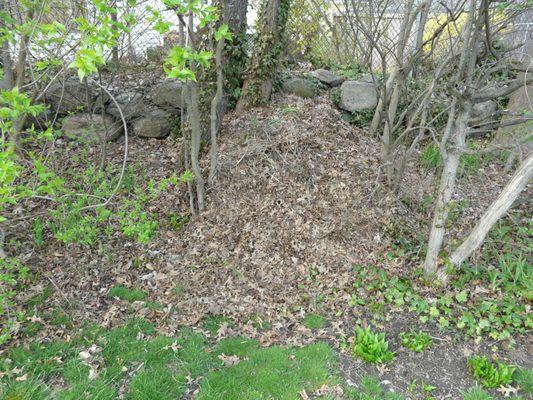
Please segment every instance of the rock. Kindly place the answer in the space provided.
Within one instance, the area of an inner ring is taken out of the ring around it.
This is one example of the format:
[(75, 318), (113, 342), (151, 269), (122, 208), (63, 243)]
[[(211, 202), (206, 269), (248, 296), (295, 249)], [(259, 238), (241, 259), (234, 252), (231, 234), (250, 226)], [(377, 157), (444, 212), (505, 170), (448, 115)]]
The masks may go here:
[(474, 120), (478, 123), (493, 119), (495, 114), (497, 113), (498, 108), (498, 104), (494, 100), (490, 100), (484, 102), (475, 104), (472, 108), (471, 116), (472, 120)]
[(341, 86), (341, 97), (339, 107), (344, 110), (351, 112), (354, 112), (363, 110), (374, 109), (377, 105), (378, 101), (377, 92), (374, 84), (365, 82), (355, 81), (345, 81)]
[[(138, 92), (131, 91), (119, 94), (120, 95), (115, 96), (115, 100), (119, 105), (124, 117), (127, 121), (141, 116), (145, 113), (148, 106), (144, 100), (143, 94)], [(112, 100), (110, 104), (105, 111), (119, 120), (121, 119), (120, 113), (117, 107)]]
[(133, 133), (139, 137), (150, 138), (164, 138), (170, 134), (172, 127), (172, 114), (160, 109), (156, 109), (148, 112), (142, 117), (133, 122)]
[(325, 84), (331, 87), (334, 87), (340, 85), (344, 80), (344, 78), (336, 75), (332, 72), (328, 70), (324, 69), (318, 69), (316, 70), (311, 72), (310, 75), (311, 76), (319, 80), (320, 82)]
[[(107, 141), (114, 140), (121, 136), (124, 132), (122, 123), (115, 120), (112, 116), (105, 114), (103, 115), (99, 114), (79, 113), (64, 118), (62, 122), (62, 129), (66, 136), (70, 138), (90, 143), (91, 144), (100, 144), (105, 136)], [(107, 128), (107, 137), (106, 134), (106, 126)]]
[(96, 92), (94, 88), (89, 85), (86, 86), (85, 84), (76, 79), (69, 79), (63, 82), (55, 82), (45, 91), (45, 102), (49, 104), (53, 110), (58, 111), (60, 115), (87, 110), (87, 106), (92, 107), (96, 96)]
[(183, 84), (176, 80), (169, 80), (164, 81), (153, 87), (150, 93), (150, 97), (153, 103), (163, 108), (170, 108), (179, 109), (184, 108), (184, 104), (182, 102), (182, 94)]
[(308, 79), (300, 78), (290, 78), (283, 83), (283, 90), (287, 93), (293, 94), (299, 97), (304, 98), (309, 98), (314, 97), (317, 93), (317, 89), (315, 84)]

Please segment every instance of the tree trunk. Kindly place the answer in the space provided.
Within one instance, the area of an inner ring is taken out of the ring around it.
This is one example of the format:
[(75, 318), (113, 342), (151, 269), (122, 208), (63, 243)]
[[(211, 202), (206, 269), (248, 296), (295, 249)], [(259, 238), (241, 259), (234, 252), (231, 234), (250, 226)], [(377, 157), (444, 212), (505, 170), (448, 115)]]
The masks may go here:
[(269, 100), (272, 92), (274, 78), (277, 70), (280, 56), (284, 47), (283, 40), (286, 27), (291, 0), (263, 0), (258, 19), (258, 31), (254, 43), (252, 56), (248, 66), (241, 96), (237, 104), (237, 112), (241, 112), (254, 106), (263, 104)]
[[(0, 90), (9, 90), (13, 88), (14, 84), (13, 63), (9, 46), (9, 42), (7, 40), (2, 43), (2, 53), (1, 60), (4, 75), (3, 80), (0, 84)], [(5, 0), (0, 0), (0, 13), (8, 12), (5, 2)], [(4, 21), (0, 17), (0, 21), (3, 25)]]
[(490, 206), (464, 241), (454, 252), (450, 258), (451, 262), (456, 266), (460, 266), (483, 242), (488, 233), (495, 223), (507, 212), (519, 195), (524, 189), (533, 175), (533, 153), (531, 153), (519, 167), (509, 182), (502, 191), (499, 196)]
[[(465, 102), (459, 115), (457, 121), (450, 124), (451, 135), (453, 140), (452, 147), (448, 152), (446, 157), (443, 171), (441, 175), (439, 190), (432, 223), (426, 256), (424, 264), (424, 270), (427, 275), (432, 275), (436, 273), (439, 265), (439, 254), (441, 250), (444, 239), (445, 231), (445, 226), (449, 211), (449, 204), (455, 188), (457, 173), (460, 161), (460, 157), (465, 147), (466, 141), (466, 135), (468, 128), (468, 123), (471, 113), (471, 102)], [(453, 112), (450, 118), (454, 119)]]

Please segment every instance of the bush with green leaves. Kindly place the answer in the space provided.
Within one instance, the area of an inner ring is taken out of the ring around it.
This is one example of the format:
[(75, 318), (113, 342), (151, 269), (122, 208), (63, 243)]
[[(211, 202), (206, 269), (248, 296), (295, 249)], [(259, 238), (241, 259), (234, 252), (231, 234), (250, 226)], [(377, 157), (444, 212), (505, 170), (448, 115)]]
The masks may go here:
[(400, 333), (400, 336), (402, 345), (410, 350), (417, 352), (422, 352), (430, 348), (432, 342), (430, 336), (426, 333), (422, 331), (415, 332), (414, 330), (409, 332), (404, 332)]
[(501, 386), (510, 384), (513, 379), (513, 375), (516, 369), (516, 367), (508, 365), (498, 361), (492, 362), (485, 356), (474, 356), (468, 360), (468, 365), (476, 379), (486, 388), (496, 388)]
[(389, 346), (384, 334), (385, 333), (374, 333), (369, 327), (365, 328), (357, 327), (352, 350), (352, 354), (362, 359), (367, 362), (374, 363), (382, 363), (389, 362), (394, 358), (394, 353), (389, 350)]

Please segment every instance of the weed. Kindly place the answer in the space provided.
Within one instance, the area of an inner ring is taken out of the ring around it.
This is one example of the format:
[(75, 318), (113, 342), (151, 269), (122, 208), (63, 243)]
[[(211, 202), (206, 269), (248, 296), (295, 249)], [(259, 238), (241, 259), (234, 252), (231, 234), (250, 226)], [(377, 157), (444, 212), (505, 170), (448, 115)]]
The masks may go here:
[(324, 327), (326, 323), (326, 319), (322, 316), (317, 314), (309, 314), (304, 318), (303, 323), (307, 328), (311, 329), (316, 330), (320, 329)]
[(420, 331), (416, 332), (412, 331), (410, 332), (404, 332), (400, 333), (401, 342), (403, 346), (413, 351), (418, 352), (422, 352), (430, 348), (432, 343), (430, 337), (427, 333)]
[(507, 365), (500, 362), (493, 363), (485, 356), (474, 356), (468, 360), (468, 366), (470, 367), (473, 374), (480, 383), (485, 387), (490, 388), (494, 388), (511, 383), (513, 375), (517, 367)]
[(389, 351), (387, 342), (383, 333), (373, 333), (369, 327), (364, 329), (360, 327), (357, 327), (356, 334), (352, 351), (352, 355), (362, 358), (365, 362), (378, 363), (388, 362), (392, 360), (394, 356), (393, 352)]
[(147, 296), (146, 292), (142, 290), (134, 288), (133, 289), (127, 288), (121, 285), (117, 285), (110, 289), (108, 296), (112, 298), (116, 297), (122, 300), (125, 300), (131, 302), (144, 300)]
[(439, 147), (434, 143), (430, 143), (421, 154), (419, 162), (421, 166), (425, 169), (434, 169), (442, 166), (442, 158)]

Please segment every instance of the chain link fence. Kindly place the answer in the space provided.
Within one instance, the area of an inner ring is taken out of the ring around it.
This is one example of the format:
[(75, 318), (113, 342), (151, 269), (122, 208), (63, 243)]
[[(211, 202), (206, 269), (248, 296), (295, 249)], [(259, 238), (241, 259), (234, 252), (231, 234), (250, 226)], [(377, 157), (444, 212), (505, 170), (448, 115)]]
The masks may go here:
[[(288, 55), (297, 60), (310, 61), (319, 65), (358, 65), (375, 71), (386, 70), (396, 63), (398, 46), (402, 39), (406, 41), (405, 54), (416, 49), (418, 43), (424, 43), (447, 18), (450, 12), (461, 4), (456, 0), (445, 3), (434, 1), (429, 9), (424, 12), (423, 7), (411, 25), (406, 38), (403, 38), (403, 26), (406, 13), (407, 0), (369, 0), (365, 1), (343, 0), (295, 0), (288, 27), (289, 42), (287, 47)], [(505, 29), (503, 37), (507, 45), (514, 48), (513, 57), (522, 62), (527, 55), (527, 41), (532, 40), (533, 10), (530, 8), (518, 14)], [(443, 43), (457, 32), (466, 19), (460, 16), (444, 35)], [(415, 8), (422, 4), (422, 0), (416, 0)], [(443, 52), (447, 51), (444, 46), (439, 51)]]

